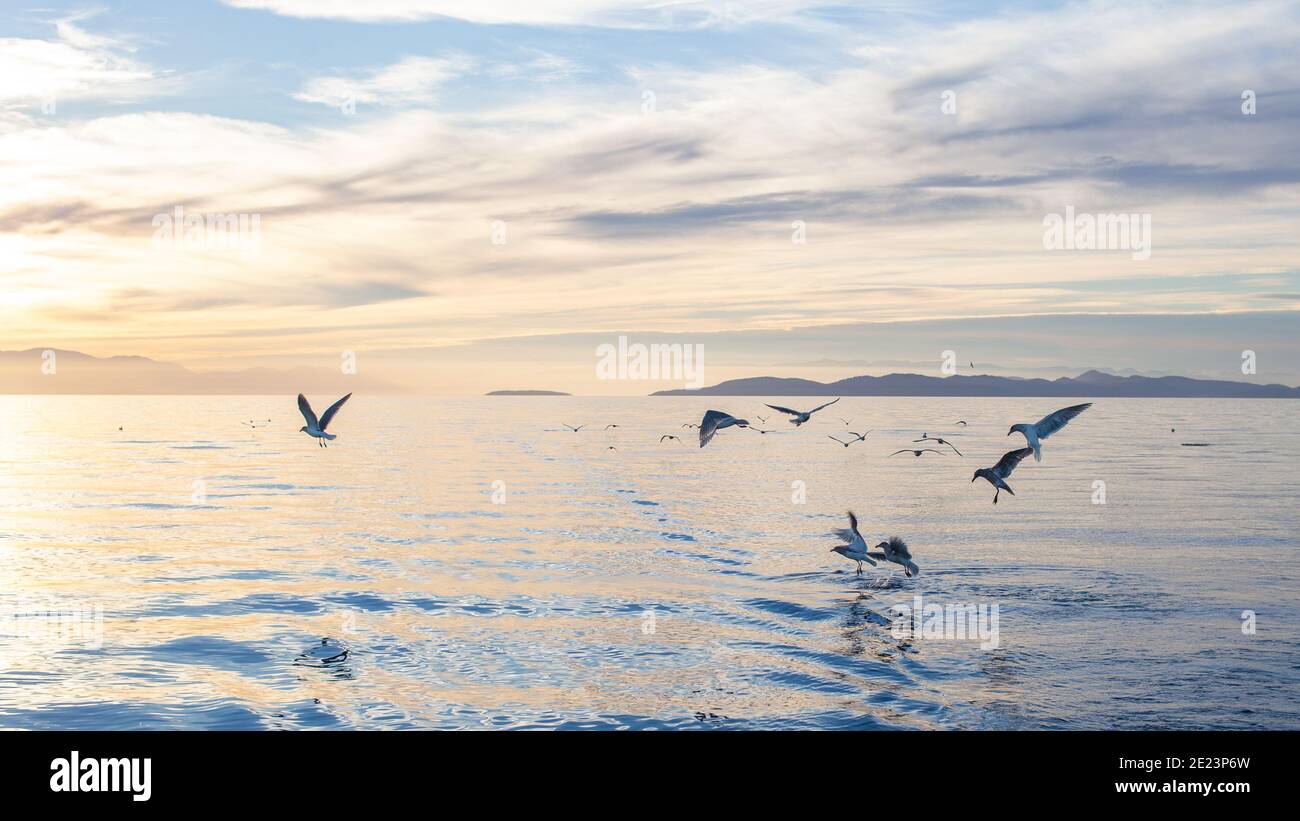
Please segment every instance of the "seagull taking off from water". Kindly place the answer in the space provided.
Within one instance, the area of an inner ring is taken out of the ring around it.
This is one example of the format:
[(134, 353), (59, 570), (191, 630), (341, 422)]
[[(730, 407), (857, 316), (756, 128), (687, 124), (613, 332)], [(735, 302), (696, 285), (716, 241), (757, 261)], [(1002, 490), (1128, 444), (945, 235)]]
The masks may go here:
[(831, 552), (836, 552), (849, 559), (857, 562), (857, 575), (861, 575), (863, 561), (876, 567), (876, 563), (868, 554), (867, 547), (863, 538), (859, 532), (857, 519), (853, 511), (848, 511), (850, 527), (846, 529), (837, 529), (832, 531), (832, 535), (844, 540), (846, 543), (831, 548)]
[(699, 426), (699, 435), (700, 447), (703, 448), (714, 436), (718, 430), (732, 426), (749, 427), (748, 420), (736, 418), (724, 412), (715, 410), (708, 410), (704, 416)]
[(1041, 453), (1040, 440), (1045, 439), (1062, 428), (1071, 420), (1090, 407), (1092, 403), (1086, 403), (1061, 409), (1045, 417), (1035, 424), (1023, 423), (1012, 425), (1007, 435), (1009, 436), (1016, 432), (1021, 432), (1025, 437), (1028, 444), (1032, 451), (1036, 461), (1041, 461)]
[(984, 478), (997, 489), (993, 502), (996, 505), (1000, 491), (1005, 490), (1011, 495), (1015, 495), (1013, 490), (1006, 484), (1005, 479), (1011, 475), (1015, 468), (1025, 457), (1034, 452), (1032, 448), (1028, 447), (1006, 453), (993, 468), (976, 469), (972, 479), (972, 483), (979, 478)]
[(867, 554), (873, 558), (892, 563), (898, 564), (903, 567), (906, 576), (911, 577), (919, 574), (919, 568), (914, 562), (906, 544), (901, 538), (895, 536), (875, 546), (884, 552), (872, 552)]
[(317, 439), (320, 446), (327, 447), (326, 440), (332, 440), (338, 437), (333, 434), (327, 433), (326, 429), (338, 411), (352, 394), (347, 394), (330, 406), (318, 420), (316, 415), (307, 399), (300, 392), (297, 402), (300, 410), (307, 424), (299, 430)]
[(960, 456), (962, 456), (961, 452), (950, 442), (940, 437), (929, 437), (927, 433), (923, 433), (923, 436), (919, 439), (912, 441), (915, 442), (934, 441), (938, 443), (949, 447)]
[(840, 401), (840, 397), (831, 402), (824, 404), (806, 412), (802, 412), (780, 406), (766, 405), (768, 407), (783, 413), (791, 415), (793, 418), (789, 420), (794, 426), (799, 426), (809, 421), (813, 414)]

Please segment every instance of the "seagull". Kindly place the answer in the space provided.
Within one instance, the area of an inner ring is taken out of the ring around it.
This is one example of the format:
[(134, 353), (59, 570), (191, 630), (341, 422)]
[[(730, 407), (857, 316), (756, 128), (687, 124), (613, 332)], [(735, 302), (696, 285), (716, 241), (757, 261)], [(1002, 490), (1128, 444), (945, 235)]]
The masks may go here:
[[(856, 438), (846, 442), (833, 436), (827, 436), (830, 438), (846, 447), (854, 443), (865, 440), (866, 434), (849, 431), (849, 433)], [(867, 433), (873, 432), (869, 430)]]
[(301, 392), (298, 396), (298, 406), (307, 423), (308, 424), (299, 429), (317, 439), (320, 446), (327, 447), (326, 440), (332, 440), (338, 437), (333, 434), (327, 433), (326, 429), (338, 411), (352, 394), (347, 394), (330, 406), (318, 420), (316, 415), (307, 399)]
[(877, 559), (901, 565), (904, 569), (905, 575), (911, 577), (919, 574), (919, 568), (913, 561), (909, 550), (905, 542), (897, 536), (893, 536), (887, 541), (883, 541), (877, 545), (883, 552), (872, 552), (867, 555)]
[(967, 422), (963, 420), (960, 420), (955, 423), (959, 426), (967, 426)]
[(680, 445), (681, 443), (680, 438), (674, 435), (663, 435), (659, 441), (661, 443), (666, 439), (677, 441)]
[(1006, 484), (1005, 479), (1011, 475), (1015, 468), (1025, 457), (1034, 452), (1032, 448), (1025, 448), (1007, 452), (993, 468), (976, 469), (972, 479), (972, 483), (977, 479), (983, 477), (997, 489), (993, 502), (996, 505), (1001, 490), (1006, 490), (1010, 495), (1015, 495), (1013, 490)]
[(607, 430), (611, 428), (617, 428), (620, 426), (616, 424), (607, 424), (604, 429)]
[(923, 452), (932, 452), (943, 455), (943, 452), (930, 448), (926, 448), (924, 449), (902, 449), (890, 454), (890, 456), (897, 455), (901, 453), (912, 453), (915, 457), (920, 457)]
[(749, 427), (748, 420), (736, 418), (724, 412), (715, 410), (708, 410), (704, 416), (699, 426), (699, 435), (700, 447), (703, 448), (713, 438), (717, 431), (723, 428), (732, 426)]
[(245, 422), (241, 422), (241, 424), (254, 429), (258, 428), (263, 427), (263, 425), (259, 425), (250, 420), (251, 421)]
[(765, 434), (773, 432), (773, 430), (767, 429), (762, 429), (755, 427), (751, 426), (748, 428), (750, 429), (765, 435)]
[(693, 424), (687, 423), (680, 427), (687, 428), (697, 429), (701, 426)]
[(849, 510), (848, 515), (850, 524), (850, 528), (833, 530), (831, 535), (843, 539), (846, 543), (831, 548), (831, 552), (836, 552), (857, 563), (857, 575), (861, 575), (863, 561), (876, 567), (876, 563), (868, 554), (867, 547), (863, 538), (859, 532), (857, 518), (853, 512)]
[(797, 427), (804, 423), (808, 422), (812, 415), (818, 411), (838, 402), (840, 398), (817, 407), (807, 412), (803, 412), (779, 406), (767, 405), (766, 406), (780, 412), (788, 414), (794, 418), (788, 420)]
[(912, 442), (934, 441), (952, 448), (960, 456), (962, 456), (961, 452), (953, 445), (948, 441), (939, 437), (930, 437), (924, 432), (923, 435), (920, 439), (914, 440)]
[(1045, 417), (1035, 424), (1029, 424), (1023, 423), (1012, 425), (1007, 435), (1009, 436), (1016, 432), (1020, 432), (1025, 436), (1026, 440), (1034, 455), (1036, 461), (1041, 461), (1041, 453), (1040, 440), (1045, 439), (1062, 428), (1075, 417), (1090, 407), (1092, 403), (1087, 403), (1060, 409)]
[(842, 423), (846, 426), (852, 422), (852, 419), (849, 419), (839, 418)]
[(768, 423), (767, 422), (767, 418), (762, 416), (756, 415), (756, 419), (757, 418), (764, 424)]
[(571, 426), (566, 423), (562, 423), (562, 425), (575, 433), (579, 431), (584, 427), (586, 427), (586, 424), (580, 425), (576, 427)]

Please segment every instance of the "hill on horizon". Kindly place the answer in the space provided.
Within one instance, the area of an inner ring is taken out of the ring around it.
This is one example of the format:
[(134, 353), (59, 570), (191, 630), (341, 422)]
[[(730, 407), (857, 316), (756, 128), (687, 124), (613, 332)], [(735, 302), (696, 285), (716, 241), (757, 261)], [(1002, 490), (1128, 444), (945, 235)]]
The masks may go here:
[(694, 390), (677, 389), (654, 392), (652, 396), (954, 396), (981, 397), (1121, 397), (1144, 398), (1300, 398), (1300, 387), (1219, 380), (1205, 380), (1179, 376), (1148, 377), (1139, 375), (1121, 376), (1090, 369), (1076, 377), (1062, 377), (1054, 380), (983, 375), (937, 377), (897, 373), (880, 376), (855, 376), (829, 383), (797, 378), (759, 377), (731, 380)]

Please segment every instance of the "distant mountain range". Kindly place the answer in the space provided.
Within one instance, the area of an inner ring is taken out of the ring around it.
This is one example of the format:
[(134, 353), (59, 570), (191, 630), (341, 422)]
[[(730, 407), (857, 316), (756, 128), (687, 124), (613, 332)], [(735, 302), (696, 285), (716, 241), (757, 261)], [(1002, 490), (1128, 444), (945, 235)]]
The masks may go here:
[(1139, 376), (1120, 376), (1090, 369), (1076, 377), (1062, 377), (1054, 380), (983, 375), (938, 377), (897, 373), (884, 376), (856, 376), (830, 383), (794, 378), (760, 377), (732, 380), (694, 390), (678, 389), (655, 392), (655, 396), (867, 396), (1104, 397), (1177, 398), (1300, 398), (1300, 389), (1277, 384), (1260, 384), (1219, 380), (1205, 380), (1176, 376), (1151, 377)]
[(321, 367), (299, 367), (282, 370), (260, 367), (234, 371), (196, 372), (179, 365), (137, 356), (94, 357), (77, 351), (57, 349), (31, 349), (22, 351), (0, 351), (0, 394), (243, 394), (344, 393), (351, 390), (393, 391), (392, 385), (368, 376), (342, 374), (340, 370)]

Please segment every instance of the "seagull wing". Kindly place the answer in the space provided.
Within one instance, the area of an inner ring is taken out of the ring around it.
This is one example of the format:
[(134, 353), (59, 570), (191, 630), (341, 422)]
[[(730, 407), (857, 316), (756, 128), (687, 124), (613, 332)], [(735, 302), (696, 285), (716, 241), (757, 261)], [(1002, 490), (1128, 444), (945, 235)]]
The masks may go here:
[(340, 408), (344, 405), (353, 393), (349, 393), (330, 406), (323, 414), (320, 421), (320, 428), (323, 432), (337, 413)]
[(809, 416), (810, 415), (819, 411), (834, 404), (841, 400), (838, 397), (837, 399), (817, 407), (807, 412)]
[(858, 531), (858, 521), (856, 515), (852, 511), (848, 511), (848, 515), (850, 523), (851, 532), (856, 535)]
[(1019, 463), (1027, 456), (1033, 454), (1033, 449), (1028, 447), (1008, 452), (1007, 452), (993, 468), (994, 472), (1004, 479), (1009, 477)]
[(890, 551), (900, 558), (912, 559), (912, 557), (906, 544), (901, 538), (894, 536), (889, 539)]
[(914, 452), (910, 449), (902, 449), (890, 454), (890, 456), (897, 455), (901, 453), (910, 453)]
[(699, 432), (700, 448), (704, 447), (714, 436), (721, 422), (732, 419), (732, 417), (727, 413), (715, 410), (709, 410), (705, 414), (699, 427)]
[(316, 415), (310, 404), (303, 394), (298, 394), (298, 406), (309, 428), (320, 429), (319, 423)]
[(949, 442), (945, 440), (943, 443), (954, 450), (960, 457), (964, 455), (953, 445)]
[(1071, 420), (1090, 407), (1092, 403), (1086, 403), (1061, 409), (1045, 417), (1035, 425), (1039, 439), (1044, 439), (1062, 428)]
[(833, 529), (830, 534), (847, 543), (851, 543), (854, 539), (854, 535), (851, 529), (844, 528), (840, 529)]
[(828, 436), (828, 438), (847, 447), (853, 441), (845, 442), (833, 436)]
[(800, 415), (800, 412), (795, 410), (779, 406), (775, 406), (768, 404), (766, 406), (773, 409), (778, 411), (784, 413), (791, 415)]

